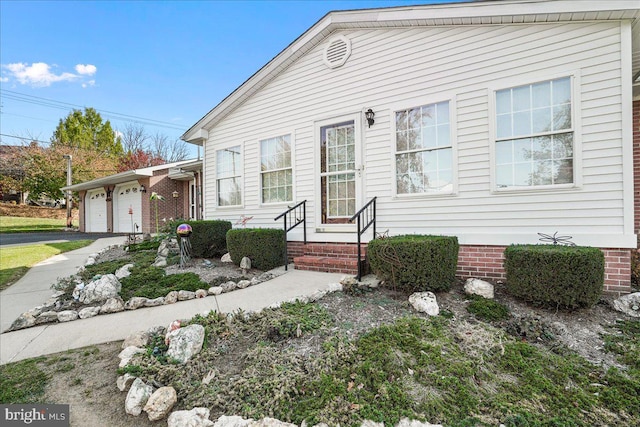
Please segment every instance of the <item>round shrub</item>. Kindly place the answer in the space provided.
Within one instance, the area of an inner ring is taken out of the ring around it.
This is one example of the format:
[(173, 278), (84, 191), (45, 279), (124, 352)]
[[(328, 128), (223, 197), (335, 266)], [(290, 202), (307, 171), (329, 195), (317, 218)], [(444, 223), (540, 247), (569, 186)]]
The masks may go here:
[(589, 307), (597, 303), (602, 293), (604, 281), (604, 255), (600, 249), (591, 247), (548, 245), (512, 245), (505, 249), (505, 267), (508, 292), (514, 296), (537, 305), (568, 308)]
[(227, 247), (232, 260), (234, 264), (239, 265), (243, 257), (248, 257), (251, 261), (252, 267), (262, 270), (269, 270), (279, 266), (284, 265), (284, 231), (279, 229), (246, 228), (248, 229), (233, 229), (228, 231), (226, 235)]
[(407, 292), (428, 291), (448, 291), (454, 282), (457, 265), (459, 244), (456, 237), (448, 236), (413, 235), (403, 235), (369, 241), (367, 253), (372, 271), (381, 279), (389, 284)]

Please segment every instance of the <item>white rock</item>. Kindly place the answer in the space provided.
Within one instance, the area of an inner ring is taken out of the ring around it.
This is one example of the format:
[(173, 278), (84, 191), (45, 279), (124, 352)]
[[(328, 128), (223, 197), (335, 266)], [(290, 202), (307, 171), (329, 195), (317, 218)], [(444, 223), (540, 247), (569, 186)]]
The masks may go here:
[(78, 313), (78, 315), (80, 319), (84, 319), (96, 316), (100, 313), (101, 307), (99, 306), (95, 306), (93, 307), (88, 307), (81, 309)]
[(151, 421), (156, 421), (162, 419), (167, 416), (173, 407), (177, 402), (177, 393), (173, 387), (162, 387), (153, 392), (143, 409), (148, 415), (148, 419)]
[(470, 278), (466, 280), (464, 287), (465, 294), (477, 295), (481, 296), (487, 299), (494, 299), (494, 286), (490, 283), (480, 279), (474, 278)]
[(18, 317), (12, 324), (9, 330), (16, 330), (30, 327), (35, 325), (36, 321), (36, 317), (32, 314), (28, 312), (25, 312)]
[(222, 415), (224, 416), (219, 417), (217, 421), (215, 422), (214, 427), (247, 427), (255, 420), (251, 419), (245, 419), (239, 416), (226, 416)]
[(360, 427), (384, 427), (384, 423), (379, 423), (369, 420), (365, 420), (361, 423)]
[(257, 421), (253, 421), (248, 424), (249, 427), (296, 427), (298, 425), (285, 422), (272, 418), (267, 417)]
[(413, 420), (409, 420), (408, 418), (404, 418), (400, 420), (400, 422), (395, 426), (398, 427), (442, 427), (442, 425), (440, 424), (431, 424), (427, 422), (424, 423), (419, 421)]
[(64, 311), (58, 312), (57, 319), (60, 322), (67, 322), (77, 320), (79, 316), (78, 312), (73, 310), (66, 310)]
[(635, 317), (640, 317), (640, 292), (630, 293), (632, 294), (623, 295), (619, 297), (613, 301), (613, 306), (615, 310), (622, 312), (630, 316)]
[(171, 291), (165, 296), (164, 300), (164, 304), (172, 304), (177, 302), (178, 300), (178, 292), (176, 291)]
[(215, 287), (210, 287), (208, 290), (208, 294), (213, 295), (218, 295), (222, 294), (223, 290), (224, 289), (220, 286), (213, 286)]
[(238, 287), (237, 286), (236, 282), (232, 281), (228, 281), (220, 285), (222, 288), (224, 293), (225, 292), (229, 292), (234, 290)]
[(225, 253), (221, 258), (221, 262), (226, 263), (231, 263), (233, 262), (229, 253)]
[(55, 311), (44, 311), (46, 312), (42, 312), (39, 316), (37, 316), (35, 320), (35, 324), (38, 325), (43, 323), (47, 323), (54, 322), (58, 320), (58, 313)]
[(409, 298), (409, 302), (413, 307), (416, 311), (425, 313), (431, 316), (437, 316), (439, 313), (439, 307), (437, 303), (436, 296), (431, 292), (418, 292), (413, 294)]
[(138, 354), (145, 353), (146, 350), (142, 348), (134, 346), (128, 346), (117, 355), (120, 359), (119, 368), (122, 368), (126, 366), (134, 355)]
[(82, 290), (84, 289), (85, 285), (84, 283), (78, 283), (74, 288), (73, 293), (72, 291), (72, 296), (76, 301), (79, 300), (81, 293)]
[(178, 301), (182, 301), (194, 299), (196, 298), (196, 296), (195, 292), (191, 291), (184, 290), (180, 290), (179, 292), (178, 290)]
[(251, 285), (251, 282), (248, 280), (240, 280), (237, 284), (237, 288), (242, 289), (246, 288)]
[(131, 272), (130, 271), (134, 266), (135, 265), (130, 263), (125, 265), (120, 268), (115, 272), (115, 276), (119, 279), (121, 279), (130, 276)]
[(257, 285), (257, 284), (261, 283), (260, 279), (257, 277), (253, 277), (250, 282), (250, 285), (253, 286)]
[(195, 298), (203, 298), (207, 296), (208, 294), (206, 290), (203, 289), (199, 289), (195, 291)]
[(83, 265), (87, 266), (94, 265), (96, 262), (95, 258), (90, 256), (89, 256), (85, 262), (85, 264)]
[(172, 412), (169, 416), (167, 422), (167, 427), (210, 427), (215, 425), (209, 418), (210, 410), (199, 406), (188, 411), (185, 410)]
[(164, 257), (159, 257), (161, 256), (157, 257), (152, 265), (152, 266), (157, 267), (166, 267), (167, 265), (167, 259)]
[(158, 297), (154, 299), (147, 299), (144, 304), (144, 307), (154, 307), (162, 305), (165, 303), (165, 298), (163, 297)]
[(113, 298), (109, 298), (100, 308), (100, 314), (106, 314), (120, 312), (124, 310), (124, 303), (121, 298), (122, 297), (118, 296)]
[(244, 270), (248, 270), (251, 269), (251, 260), (247, 257), (243, 257), (241, 260), (240, 264), (240, 268)]
[(140, 415), (144, 406), (153, 392), (153, 387), (144, 383), (140, 378), (136, 378), (128, 392), (125, 402), (125, 410), (127, 414), (138, 416)]
[(341, 278), (340, 283), (344, 286), (353, 286), (358, 284), (358, 280), (354, 277), (352, 276), (346, 275)]
[(121, 284), (114, 274), (107, 274), (102, 276), (98, 279), (87, 284), (80, 292), (79, 301), (84, 304), (91, 304), (91, 303), (104, 301), (117, 296), (121, 289)]
[(203, 345), (205, 334), (204, 326), (198, 324), (194, 324), (176, 330), (170, 333), (173, 335), (170, 338), (169, 347), (167, 351), (167, 356), (177, 360), (178, 361), (183, 364), (190, 360), (193, 356), (199, 353)]
[(121, 349), (125, 349), (128, 347), (136, 347), (140, 348), (144, 347), (149, 344), (150, 340), (150, 334), (146, 332), (142, 331), (141, 332), (137, 332), (129, 335), (123, 342)]
[(127, 301), (124, 306), (125, 310), (133, 310), (145, 306), (148, 300), (148, 298), (142, 297), (133, 297)]
[(121, 391), (128, 391), (134, 381), (135, 381), (136, 377), (128, 373), (126, 373), (123, 375), (118, 377), (116, 381), (117, 388)]
[(343, 285), (340, 283), (332, 283), (328, 285), (328, 291), (331, 292), (339, 292), (343, 291)]

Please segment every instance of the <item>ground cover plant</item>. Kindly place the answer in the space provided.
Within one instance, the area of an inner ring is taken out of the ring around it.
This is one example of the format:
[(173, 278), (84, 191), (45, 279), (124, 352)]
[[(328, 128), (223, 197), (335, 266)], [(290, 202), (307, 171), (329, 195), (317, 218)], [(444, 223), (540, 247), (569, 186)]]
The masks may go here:
[(28, 269), (39, 262), (58, 254), (84, 247), (92, 243), (92, 240), (79, 240), (77, 241), (16, 246), (0, 248), (0, 290), (4, 289), (14, 283), (28, 271)]

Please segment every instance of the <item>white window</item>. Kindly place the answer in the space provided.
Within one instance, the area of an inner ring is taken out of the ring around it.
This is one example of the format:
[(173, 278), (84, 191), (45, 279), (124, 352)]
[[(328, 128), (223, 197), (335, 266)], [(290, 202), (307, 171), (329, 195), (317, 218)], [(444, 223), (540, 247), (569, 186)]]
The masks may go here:
[(449, 102), (447, 101), (395, 112), (396, 136), (396, 194), (434, 193), (453, 192), (453, 155), (449, 114)]
[(574, 134), (572, 124), (572, 115), (571, 78), (562, 78), (496, 91), (496, 141), (495, 146), (496, 184), (498, 188), (544, 186), (570, 184), (574, 183), (573, 150)]
[(241, 180), (242, 176), (241, 165), (241, 146), (237, 146), (227, 148), (217, 151), (216, 156), (216, 178), (217, 188), (218, 206), (237, 206), (242, 204), (242, 185)]
[(260, 141), (261, 157), (261, 175), (262, 203), (268, 203), (289, 202), (293, 200), (293, 173), (291, 157), (291, 139), (290, 135), (285, 135)]

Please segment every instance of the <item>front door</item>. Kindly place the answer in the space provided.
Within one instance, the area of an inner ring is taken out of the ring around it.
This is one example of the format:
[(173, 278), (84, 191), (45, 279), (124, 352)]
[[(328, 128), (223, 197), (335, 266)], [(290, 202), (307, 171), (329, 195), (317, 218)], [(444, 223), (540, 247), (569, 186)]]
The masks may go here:
[(323, 124), (319, 127), (320, 137), (320, 186), (321, 198), (320, 209), (321, 221), (322, 225), (335, 224), (346, 224), (355, 213), (358, 205), (360, 190), (359, 133), (356, 120), (346, 120)]

